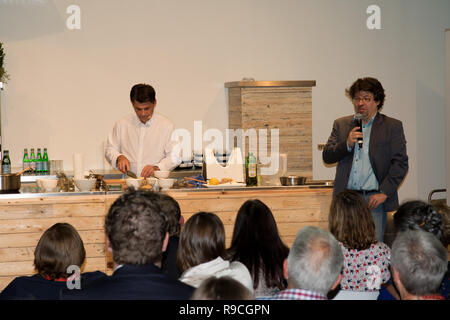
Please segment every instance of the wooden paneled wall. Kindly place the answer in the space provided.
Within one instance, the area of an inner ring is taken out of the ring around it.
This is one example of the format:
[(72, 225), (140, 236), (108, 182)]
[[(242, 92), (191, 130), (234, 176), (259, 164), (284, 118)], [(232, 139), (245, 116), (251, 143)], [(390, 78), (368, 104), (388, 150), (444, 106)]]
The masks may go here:
[[(268, 129), (267, 148), (263, 144), (257, 147), (270, 157), (271, 144), (270, 135), (270, 129), (279, 129), (279, 153), (286, 153), (288, 160), (288, 174), (300, 175), (312, 178), (312, 87), (232, 87), (228, 89), (229, 107), (229, 128), (247, 130), (252, 128), (256, 130), (263, 129)], [(249, 152), (248, 141), (245, 150)]]
[(62, 197), (45, 197), (30, 199), (0, 200), (0, 289), (4, 288), (14, 277), (22, 275), (30, 275), (35, 273), (33, 264), (34, 256), (34, 250), (43, 232), (56, 223), (61, 222), (69, 223), (77, 229), (84, 243), (87, 255), (84, 271), (106, 271), (105, 244), (104, 224), (105, 208), (105, 197), (93, 196), (64, 196)]

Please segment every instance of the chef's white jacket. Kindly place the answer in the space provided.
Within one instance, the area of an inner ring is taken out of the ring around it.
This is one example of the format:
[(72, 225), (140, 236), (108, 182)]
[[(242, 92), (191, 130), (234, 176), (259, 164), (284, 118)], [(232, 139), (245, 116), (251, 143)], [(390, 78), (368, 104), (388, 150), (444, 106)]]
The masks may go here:
[(144, 124), (140, 121), (136, 114), (132, 113), (117, 121), (108, 137), (105, 152), (105, 156), (112, 166), (117, 169), (116, 163), (117, 159), (120, 155), (126, 156), (130, 163), (130, 171), (140, 176), (142, 169), (147, 165), (157, 166), (162, 170), (172, 170), (181, 163), (181, 159), (179, 155), (174, 154), (173, 150), (177, 142), (171, 140), (172, 133), (174, 129), (173, 123), (165, 117), (156, 113)]

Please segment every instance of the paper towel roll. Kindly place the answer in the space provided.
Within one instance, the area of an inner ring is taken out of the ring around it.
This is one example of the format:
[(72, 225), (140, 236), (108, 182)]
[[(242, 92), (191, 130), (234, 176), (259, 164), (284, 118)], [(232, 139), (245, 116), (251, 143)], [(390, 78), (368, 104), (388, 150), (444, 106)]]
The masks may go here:
[(79, 153), (74, 153), (73, 156), (74, 179), (80, 179), (84, 178), (84, 166), (83, 155)]

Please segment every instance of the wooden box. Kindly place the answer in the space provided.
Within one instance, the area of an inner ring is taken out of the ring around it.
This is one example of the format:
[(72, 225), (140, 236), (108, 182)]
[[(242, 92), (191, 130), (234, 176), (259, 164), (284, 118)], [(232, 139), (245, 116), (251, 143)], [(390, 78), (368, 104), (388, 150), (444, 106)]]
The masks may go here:
[[(253, 128), (258, 132), (258, 129), (268, 129), (267, 144), (267, 155), (270, 156), (271, 141), (270, 129), (279, 129), (279, 153), (287, 153), (287, 173), (291, 175), (301, 175), (312, 179), (312, 87), (315, 86), (315, 81), (240, 81), (224, 83), (228, 89), (229, 123), (229, 129), (240, 129), (244, 131)], [(247, 140), (245, 148), (247, 153), (249, 149)], [(259, 150), (263, 150), (266, 146), (258, 146)]]

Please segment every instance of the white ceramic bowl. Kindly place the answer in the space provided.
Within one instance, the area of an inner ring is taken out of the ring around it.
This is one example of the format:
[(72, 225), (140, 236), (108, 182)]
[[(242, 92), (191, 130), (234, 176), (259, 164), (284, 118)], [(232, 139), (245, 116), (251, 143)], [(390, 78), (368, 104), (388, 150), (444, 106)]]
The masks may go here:
[(158, 179), (154, 177), (148, 177), (150, 178), (146, 178), (147, 184), (153, 186), (151, 187), (156, 187), (158, 184)]
[(124, 181), (126, 181), (126, 185), (129, 187), (132, 187), (136, 189), (140, 188), (144, 180), (144, 178), (138, 178), (136, 179), (132, 178), (128, 178)]
[(159, 171), (154, 171), (154, 175), (156, 178), (163, 179), (167, 179), (169, 177), (170, 171), (163, 171), (157, 170)]
[(74, 179), (74, 182), (77, 188), (82, 192), (90, 191), (95, 187), (96, 179)]
[(56, 191), (57, 183), (58, 183), (58, 179), (49, 179), (51, 178), (45, 179), (38, 179), (40, 178), (36, 179), (36, 183), (41, 190), (45, 192), (49, 192)]
[(175, 181), (175, 179), (171, 178), (167, 179), (160, 179), (159, 178), (158, 183), (162, 190), (169, 190), (173, 185)]

